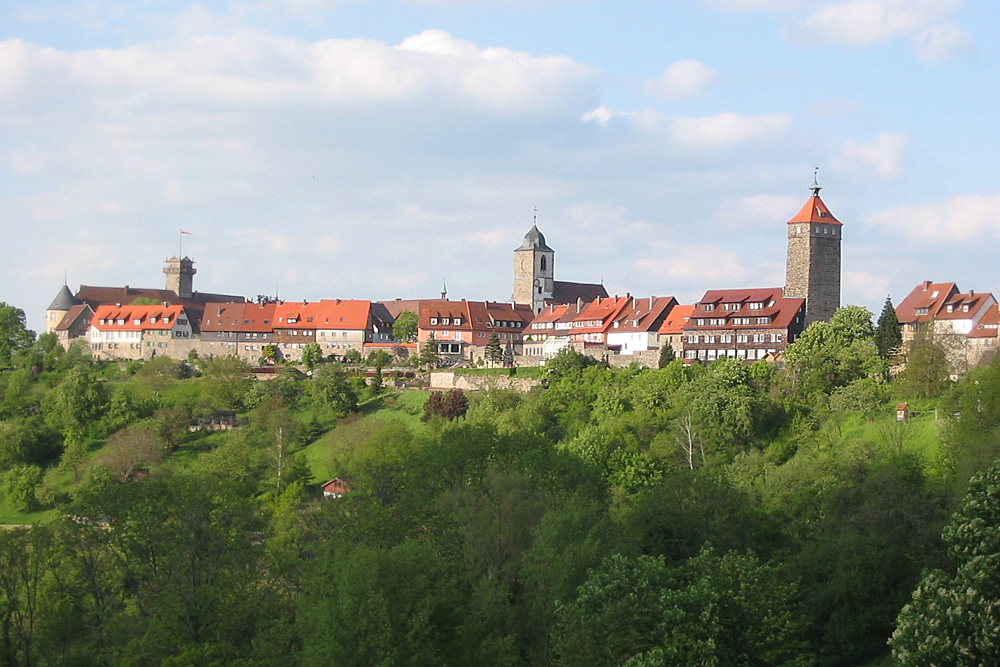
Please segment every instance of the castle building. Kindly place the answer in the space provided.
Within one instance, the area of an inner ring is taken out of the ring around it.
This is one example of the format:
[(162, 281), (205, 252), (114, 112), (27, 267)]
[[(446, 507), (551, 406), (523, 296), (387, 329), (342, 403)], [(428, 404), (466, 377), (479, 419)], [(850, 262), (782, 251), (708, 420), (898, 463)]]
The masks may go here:
[(787, 245), (785, 297), (797, 297), (805, 299), (805, 313), (804, 326), (808, 327), (812, 322), (829, 320), (840, 305), (842, 223), (835, 218), (819, 196), (821, 188), (815, 180), (810, 188), (813, 193), (811, 197), (795, 216), (787, 222)]
[(544, 236), (533, 222), (532, 227), (525, 236), (521, 245), (514, 250), (514, 288), (512, 300), (514, 304), (529, 306), (534, 314), (539, 314), (546, 305), (558, 305), (575, 303), (579, 301), (590, 302), (600, 298), (608, 298), (608, 293), (602, 284), (580, 283), (554, 280), (554, 250), (546, 244)]

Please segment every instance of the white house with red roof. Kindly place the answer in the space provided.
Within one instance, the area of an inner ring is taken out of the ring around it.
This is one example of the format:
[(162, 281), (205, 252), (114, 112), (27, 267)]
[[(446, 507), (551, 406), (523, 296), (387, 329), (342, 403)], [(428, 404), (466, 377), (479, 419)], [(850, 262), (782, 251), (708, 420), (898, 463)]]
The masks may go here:
[(95, 310), (88, 333), (92, 355), (96, 358), (111, 359), (134, 359), (149, 358), (163, 354), (174, 356), (170, 351), (179, 343), (190, 345), (193, 328), (182, 305), (101, 305)]
[(963, 373), (982, 359), (986, 351), (996, 347), (996, 340), (990, 341), (990, 332), (996, 333), (993, 322), (998, 303), (992, 294), (987, 292), (961, 292), (955, 283), (936, 283), (924, 281), (913, 289), (895, 309), (902, 331), (904, 351), (911, 345), (920, 331), (930, 332), (948, 351), (949, 364), (954, 376)]
[(659, 348), (661, 344), (659, 330), (673, 308), (678, 305), (674, 297), (648, 297), (646, 298), (630, 298), (629, 302), (619, 313), (612, 323), (606, 334), (606, 343), (609, 350), (627, 356)]
[(683, 328), (683, 359), (711, 361), (723, 357), (730, 357), (752, 361), (778, 356), (803, 331), (805, 298), (785, 297), (781, 288), (752, 288), (748, 289), (708, 290), (693, 308), (687, 324)]
[(510, 346), (515, 353), (521, 354), (522, 334), (532, 317), (531, 307), (526, 305), (486, 301), (454, 301), (446, 299), (430, 299), (414, 302), (418, 312), (418, 341), (422, 346), (433, 338), (437, 345), (439, 354), (451, 359), (473, 361), (481, 357), (490, 337), (495, 333), (502, 347)]

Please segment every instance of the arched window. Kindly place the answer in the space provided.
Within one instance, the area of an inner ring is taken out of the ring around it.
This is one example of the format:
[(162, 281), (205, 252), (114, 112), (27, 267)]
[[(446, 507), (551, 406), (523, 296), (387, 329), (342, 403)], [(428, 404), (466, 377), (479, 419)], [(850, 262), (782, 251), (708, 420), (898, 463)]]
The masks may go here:
[(543, 255), (540, 259), (540, 268), (543, 272), (547, 270), (547, 257)]

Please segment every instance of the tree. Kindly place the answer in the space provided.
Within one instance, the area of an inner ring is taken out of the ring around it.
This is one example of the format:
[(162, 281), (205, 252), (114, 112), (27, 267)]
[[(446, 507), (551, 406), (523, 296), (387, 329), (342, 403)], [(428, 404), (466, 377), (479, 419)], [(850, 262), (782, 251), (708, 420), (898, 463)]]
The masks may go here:
[(911, 344), (906, 357), (906, 368), (900, 376), (900, 390), (905, 394), (929, 398), (938, 396), (949, 382), (949, 369), (948, 352), (944, 345), (936, 339), (928, 324), (921, 327)]
[(118, 481), (123, 483), (132, 479), (133, 475), (148, 466), (158, 463), (163, 457), (166, 451), (166, 441), (151, 428), (142, 426), (130, 426), (114, 433), (107, 440), (104, 452), (101, 457), (101, 461), (104, 465)]
[(277, 346), (272, 343), (264, 345), (261, 349), (261, 354), (257, 362), (261, 365), (273, 364), (277, 359), (279, 354)]
[(785, 356), (798, 392), (804, 395), (824, 395), (859, 378), (867, 376), (877, 371), (881, 365), (873, 339), (874, 331), (871, 321), (872, 313), (861, 306), (846, 306), (837, 310), (829, 322), (815, 322), (806, 329), (799, 338), (786, 349)]
[(312, 371), (322, 360), (323, 356), (322, 351), (318, 343), (312, 342), (306, 344), (302, 351), (301, 360), (308, 370)]
[(418, 328), (418, 319), (416, 314), (407, 310), (403, 310), (397, 317), (393, 325), (392, 335), (394, 340), (401, 342), (412, 342), (416, 340)]
[(941, 533), (949, 548), (949, 555), (955, 570), (933, 570), (926, 573), (914, 591), (911, 600), (899, 614), (891, 641), (893, 656), (899, 665), (952, 665), (959, 667), (1000, 664), (1000, 636), (995, 629), (1000, 626), (1000, 462), (995, 462), (991, 468), (973, 479), (961, 506)]
[(430, 369), (436, 368), (439, 363), (439, 353), (438, 344), (434, 332), (431, 332), (428, 338), (424, 343), (419, 352), (418, 361), (419, 365), (428, 367)]
[(436, 415), (451, 421), (465, 415), (468, 409), (468, 400), (461, 389), (453, 389), (446, 392), (433, 392), (424, 405), (424, 413), (422, 420), (427, 421)]
[(98, 420), (105, 410), (107, 402), (105, 385), (97, 381), (96, 373), (89, 366), (75, 366), (66, 373), (61, 382), (46, 395), (44, 405), (48, 418), (53, 425), (64, 432), (68, 441), (80, 439), (85, 435), (94, 431)]
[(503, 351), (500, 344), (498, 333), (494, 331), (490, 335), (487, 344), (484, 349), (484, 357), (491, 365), (500, 364), (503, 360)]
[(668, 342), (663, 345), (660, 350), (658, 362), (658, 368), (663, 369), (676, 359), (676, 355), (672, 345)]
[(242, 359), (235, 356), (214, 357), (206, 363), (203, 379), (204, 394), (211, 405), (217, 409), (233, 409), (241, 406), (245, 395), (254, 381), (250, 365)]
[(12, 356), (20, 350), (29, 348), (35, 340), (35, 333), (26, 327), (26, 318), (23, 310), (0, 301), (0, 366), (5, 366), (10, 364)]
[(877, 321), (874, 340), (880, 356), (884, 359), (889, 359), (897, 353), (902, 344), (902, 337), (900, 325), (890, 297), (887, 295), (885, 303)]
[(358, 397), (347, 375), (339, 364), (327, 364), (320, 367), (314, 375), (310, 383), (313, 402), (318, 406), (330, 411), (337, 417), (341, 417), (357, 407)]

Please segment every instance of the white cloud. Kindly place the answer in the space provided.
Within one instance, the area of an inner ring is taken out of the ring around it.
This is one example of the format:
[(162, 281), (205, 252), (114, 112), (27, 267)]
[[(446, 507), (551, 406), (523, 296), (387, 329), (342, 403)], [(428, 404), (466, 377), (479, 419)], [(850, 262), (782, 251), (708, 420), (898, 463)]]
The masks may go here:
[(918, 58), (927, 63), (934, 64), (945, 60), (958, 53), (966, 51), (972, 48), (972, 40), (967, 32), (951, 24), (934, 26), (918, 34), (915, 39), (915, 50)]
[(616, 111), (602, 105), (582, 115), (580, 119), (584, 122), (594, 122), (602, 126), (607, 127), (617, 119), (621, 120), (633, 126), (648, 130), (658, 130), (663, 124), (666, 118), (660, 113), (651, 109), (633, 112)]
[(898, 38), (908, 38), (913, 44), (917, 57), (926, 62), (938, 62), (970, 46), (971, 40), (965, 31), (951, 23), (961, 4), (961, 0), (849, 0), (826, 4), (791, 28), (794, 41), (808, 43), (819, 41), (851, 47), (867, 47)]
[[(860, 296), (870, 303), (876, 303), (890, 292), (891, 281), (887, 275), (877, 274), (866, 271), (844, 271), (843, 276), (843, 283), (844, 291)], [(873, 313), (878, 316), (880, 312)]]
[(666, 281), (668, 285), (692, 283), (703, 285), (731, 286), (739, 284), (746, 279), (748, 272), (737, 253), (712, 246), (698, 245), (683, 245), (666, 241), (655, 241), (649, 247), (655, 252), (655, 256), (640, 257), (632, 262), (635, 270), (655, 279)]
[(646, 82), (646, 88), (650, 93), (674, 99), (696, 96), (714, 84), (718, 78), (718, 71), (698, 61), (689, 59), (676, 62), (667, 67), (657, 78)]
[(802, 203), (801, 198), (797, 199), (789, 196), (773, 195), (753, 195), (723, 202), (713, 217), (717, 221), (725, 224), (731, 228), (750, 227), (760, 224), (772, 224), (776, 221), (785, 221), (795, 214)]
[(877, 213), (867, 218), (870, 224), (888, 228), (901, 235), (920, 241), (931, 241), (942, 245), (962, 243), (979, 238), (1000, 238), (1000, 192), (995, 194), (958, 196), (935, 204), (920, 206), (900, 206)]
[(842, 147), (840, 155), (832, 159), (832, 165), (835, 169), (846, 172), (873, 173), (881, 179), (888, 181), (897, 180), (903, 173), (903, 165), (906, 160), (909, 141), (906, 135), (890, 133), (880, 133), (872, 144), (862, 144), (850, 140)]
[(712, 150), (726, 149), (767, 138), (772, 138), (785, 133), (790, 129), (792, 123), (791, 116), (786, 113), (781, 113), (753, 116), (734, 113), (723, 113), (711, 117), (676, 119), (671, 122), (669, 132), (671, 139), (676, 143), (686, 148)]

